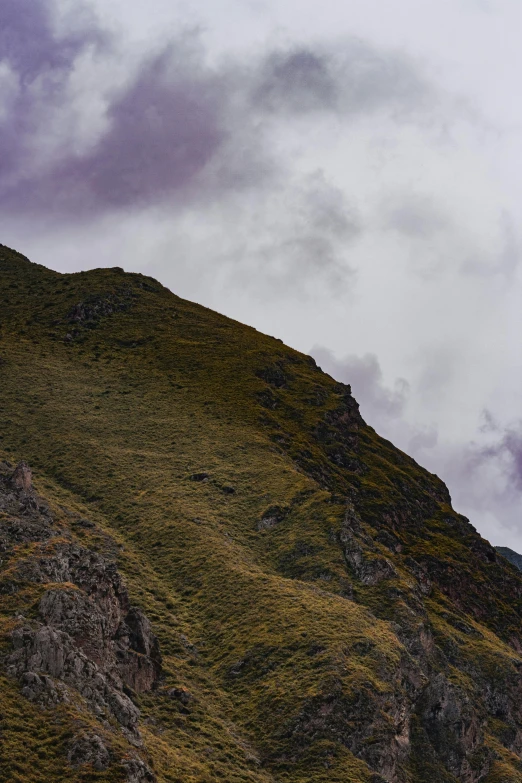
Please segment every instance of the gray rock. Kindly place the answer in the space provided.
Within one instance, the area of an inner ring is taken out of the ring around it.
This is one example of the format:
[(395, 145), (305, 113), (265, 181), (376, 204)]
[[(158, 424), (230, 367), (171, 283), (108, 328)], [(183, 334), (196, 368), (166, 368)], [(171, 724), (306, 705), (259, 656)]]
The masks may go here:
[(371, 541), (362, 531), (361, 521), (352, 504), (348, 502), (340, 534), (339, 539), (347, 565), (351, 568), (359, 580), (366, 585), (375, 585), (383, 581), (397, 576), (397, 571), (389, 559), (371, 551), (375, 547)]
[[(155, 687), (161, 672), (161, 657), (158, 642), (146, 617), (139, 609), (130, 605), (129, 596), (115, 564), (99, 554), (73, 542), (69, 532), (55, 525), (48, 509), (30, 487), (30, 471), (22, 462), (15, 471), (0, 470), (0, 510), (4, 512), (0, 533), (0, 551), (6, 554), (6, 564), (21, 544), (34, 544), (28, 557), (16, 560), (7, 577), (0, 581), (0, 592), (14, 594), (28, 583), (55, 584), (40, 597), (37, 620), (30, 622), (19, 616), (18, 625), (12, 633), (12, 649), (4, 660), (7, 673), (19, 679), (23, 695), (29, 700), (47, 708), (66, 702), (77, 702), (80, 696), (84, 706), (100, 719), (114, 718), (129, 741), (138, 747), (142, 743), (138, 729), (139, 711), (125, 689), (143, 692)], [(74, 758), (81, 758), (81, 747), (92, 748), (98, 740), (83, 741), (74, 752)]]
[(122, 765), (126, 772), (127, 777), (125, 783), (156, 783), (157, 778), (147, 765), (140, 759), (131, 759), (133, 760), (124, 761)]
[(115, 681), (77, 647), (72, 638), (66, 632), (37, 623), (35, 627), (25, 626), (16, 629), (12, 635), (14, 651), (6, 658), (6, 667), (8, 675), (20, 678), (23, 694), (31, 700), (46, 706), (70, 700), (70, 690), (64, 685), (77, 691), (97, 716), (113, 715), (122, 726), (136, 734), (139, 715), (139, 710), (126, 695), (119, 690), (119, 683)]
[(10, 480), (13, 487), (28, 493), (32, 487), (32, 472), (26, 462), (23, 461), (18, 464), (13, 473)]
[(194, 701), (194, 697), (188, 689), (184, 687), (176, 687), (168, 690), (168, 696), (172, 699), (178, 701), (185, 706), (189, 704)]
[(152, 690), (161, 674), (161, 656), (158, 642), (145, 615), (138, 608), (130, 606), (127, 592), (114, 563), (108, 561), (100, 555), (73, 543), (61, 543), (46, 556), (21, 562), (17, 571), (24, 580), (36, 582), (72, 583), (81, 589), (57, 588), (46, 592), (40, 602), (40, 615), (48, 625), (61, 629), (74, 639), (78, 647), (114, 679), (138, 692)]
[(86, 733), (74, 738), (69, 747), (67, 754), (67, 760), (72, 767), (78, 767), (85, 764), (90, 764), (95, 771), (103, 771), (111, 764), (111, 755), (103, 741), (97, 734), (90, 733)]

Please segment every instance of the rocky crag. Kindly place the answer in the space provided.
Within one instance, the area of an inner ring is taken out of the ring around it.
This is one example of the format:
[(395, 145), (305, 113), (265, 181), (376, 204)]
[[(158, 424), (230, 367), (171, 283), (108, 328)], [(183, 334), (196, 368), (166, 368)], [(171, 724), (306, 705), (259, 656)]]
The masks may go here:
[(0, 494), (2, 703), (3, 779), (11, 781), (121, 781), (267, 783), (522, 783), (522, 574), (454, 510), (445, 484), (377, 434), (362, 418), (349, 388), (324, 375), (311, 359), (258, 332), (177, 297), (150, 278), (113, 269), (61, 276), (0, 246)]
[[(91, 766), (96, 771), (107, 770), (116, 760), (127, 773), (127, 781), (155, 781), (155, 777), (136, 749), (144, 747), (139, 728), (140, 713), (132, 699), (132, 694), (147, 692), (157, 687), (161, 673), (161, 657), (157, 640), (146, 617), (139, 608), (130, 605), (128, 594), (114, 563), (80, 544), (68, 527), (57, 523), (47, 503), (33, 491), (30, 467), (22, 462), (13, 470), (0, 462), (0, 550), (2, 557), (0, 572), (0, 592), (6, 604), (28, 607), (28, 617), (16, 612), (10, 624), (10, 648), (3, 661), (6, 675), (17, 679), (22, 696), (42, 708), (49, 709), (63, 703), (76, 713), (80, 730), (72, 737), (67, 750), (67, 758), (72, 767)], [(125, 756), (118, 760), (116, 749), (112, 749), (111, 736), (118, 729), (130, 746)], [(80, 519), (75, 524), (89, 527), (90, 521)]]

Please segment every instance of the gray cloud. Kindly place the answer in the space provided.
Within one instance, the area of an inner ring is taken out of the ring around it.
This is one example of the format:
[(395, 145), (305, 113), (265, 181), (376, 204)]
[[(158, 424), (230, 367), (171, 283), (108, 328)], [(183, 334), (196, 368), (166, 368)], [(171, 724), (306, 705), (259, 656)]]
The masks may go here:
[(365, 42), (357, 39), (352, 39), (339, 46), (338, 54), (337, 79), (342, 86), (341, 99), (341, 109), (348, 113), (371, 113), (382, 109), (389, 112), (396, 121), (408, 121), (416, 117), (418, 121), (427, 114), (431, 117), (438, 108), (438, 99), (436, 91), (424, 76), (419, 65), (399, 51), (387, 50), (377, 50)]
[(432, 197), (422, 194), (407, 193), (400, 198), (386, 200), (382, 207), (382, 214), (384, 226), (410, 238), (419, 239), (427, 239), (440, 232), (452, 227), (452, 220), (440, 208)]
[(351, 267), (347, 255), (348, 250), (364, 231), (357, 210), (350, 204), (342, 191), (329, 183), (320, 170), (291, 183), (288, 187), (267, 195), (270, 204), (254, 210), (256, 217), (247, 241), (233, 254), (234, 260), (233, 285), (242, 290), (254, 288), (258, 296), (268, 296), (272, 299), (291, 294), (302, 296), (317, 293), (317, 285), (321, 284), (332, 294), (341, 295), (353, 280), (355, 273)]
[(434, 98), (434, 91), (413, 62), (399, 52), (389, 51), (379, 51), (363, 41), (355, 39), (347, 39), (342, 42), (312, 49), (303, 47), (269, 53), (259, 71), (252, 95), (255, 108), (274, 112), (302, 114), (329, 111), (334, 111), (347, 116), (372, 113), (378, 110), (390, 111), (398, 119), (427, 108), (430, 99)]
[(303, 188), (300, 211), (302, 216), (302, 220), (316, 232), (329, 237), (336, 237), (340, 239), (352, 239), (360, 233), (361, 227), (360, 218), (355, 208), (349, 205), (345, 195), (341, 189), (330, 184), (321, 171), (316, 171), (307, 178)]
[[(121, 93), (113, 96), (106, 113), (106, 128), (93, 147), (85, 152), (72, 149), (43, 169), (30, 165), (28, 148), (38, 142), (38, 128), (33, 121), (42, 110), (42, 103), (50, 99), (49, 114), (57, 106), (61, 111), (68, 98), (68, 81), (80, 52), (91, 45), (91, 31), (87, 30), (83, 41), (78, 34), (73, 46), (64, 46), (64, 57), (57, 58), (57, 64), (42, 56), (26, 64), (20, 52), (14, 62), (20, 76), (19, 96), (8, 124), (12, 136), (4, 135), (0, 141), (0, 160), (9, 155), (11, 174), (0, 183), (0, 205), (12, 211), (59, 212), (70, 218), (111, 209), (149, 205), (189, 187), (225, 142), (226, 134), (222, 116), (227, 97), (225, 87), (216, 75), (204, 69), (191, 50), (189, 42), (182, 39), (143, 64), (134, 78)], [(40, 84), (38, 97), (21, 79), (27, 69)], [(103, 54), (114, 56), (116, 50), (110, 49)]]
[[(49, 0), (3, 0), (0, 9), (0, 63), (4, 68), (4, 103), (3, 120), (0, 124), (0, 204), (6, 204), (5, 197), (16, 182), (33, 179), (30, 167), (32, 155), (31, 148), (41, 132), (41, 127), (52, 113), (64, 103), (66, 86), (78, 57), (89, 48), (102, 48), (105, 43), (105, 36), (95, 25), (89, 14), (80, 12), (82, 27), (58, 36), (53, 28), (52, 6)], [(26, 188), (26, 196), (30, 194), (30, 188)]]
[(59, 89), (61, 75), (68, 72), (81, 52), (89, 45), (101, 46), (107, 40), (86, 7), (79, 2), (75, 18), (81, 24), (72, 26), (69, 30), (58, 32), (54, 24), (54, 4), (49, 0), (2, 0), (0, 11), (0, 49), (1, 59), (9, 64), (19, 77), (21, 86), (27, 88), (34, 84), (36, 79), (44, 77), (47, 98), (53, 96), (53, 90)]
[(378, 221), (384, 230), (393, 232), (408, 244), (414, 273), (429, 277), (450, 267), (465, 275), (486, 277), (497, 276), (510, 280), (519, 264), (521, 255), (519, 235), (512, 216), (508, 210), (501, 209), (491, 230), (494, 243), (477, 240), (474, 227), (466, 224), (470, 218), (465, 212), (458, 214), (458, 206), (442, 206), (439, 198), (419, 192), (411, 191), (392, 194), (383, 199), (378, 208)]
[(501, 480), (496, 492), (497, 498), (508, 500), (519, 499), (522, 492), (522, 420), (503, 427), (496, 422), (490, 412), (485, 411), (482, 431), (493, 441), (485, 445), (473, 443), (466, 448), (466, 456), (463, 462), (463, 471), (471, 477), (478, 476), (484, 468), (493, 465), (497, 476)]
[(479, 252), (468, 256), (461, 265), (461, 269), (464, 274), (486, 276), (499, 275), (510, 281), (520, 262), (521, 254), (520, 239), (512, 217), (508, 211), (504, 209), (500, 216), (500, 242), (499, 247), (493, 259)]
[(224, 97), (222, 86), (209, 73), (180, 72), (178, 68), (181, 56), (173, 49), (164, 52), (143, 67), (136, 80), (124, 94), (111, 105), (108, 115), (110, 128), (91, 153), (79, 160), (69, 160), (57, 169), (57, 179), (63, 189), (68, 193), (88, 188), (96, 205), (120, 208), (135, 204), (148, 205), (170, 193), (176, 193), (190, 185), (224, 144), (226, 133), (220, 116)]
[(302, 113), (336, 109), (339, 101), (339, 88), (329, 58), (305, 48), (301, 48), (290, 52), (275, 52), (270, 54), (261, 66), (257, 84), (254, 85), (252, 92), (252, 103), (257, 110), (267, 110), (271, 112)]

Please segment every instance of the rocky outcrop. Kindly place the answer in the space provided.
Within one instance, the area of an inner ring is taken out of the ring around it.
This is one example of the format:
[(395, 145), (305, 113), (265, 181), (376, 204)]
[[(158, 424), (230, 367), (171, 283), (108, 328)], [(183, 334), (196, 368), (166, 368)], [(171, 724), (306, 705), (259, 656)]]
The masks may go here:
[[(130, 604), (129, 597), (115, 563), (75, 542), (70, 531), (57, 528), (47, 507), (32, 489), (30, 468), (22, 462), (15, 470), (0, 473), (0, 508), (6, 513), (1, 526), (0, 546), (6, 557), (3, 570), (9, 572), (10, 593), (29, 585), (53, 585), (41, 593), (36, 619), (20, 618), (11, 635), (12, 647), (3, 660), (6, 674), (19, 680), (22, 693), (27, 699), (46, 708), (61, 704), (80, 703), (101, 721), (115, 721), (133, 746), (142, 746), (139, 728), (140, 709), (132, 702), (132, 694), (149, 691), (156, 687), (161, 674), (161, 653), (149, 621), (140, 609)], [(98, 735), (82, 735), (70, 748), (68, 756), (72, 765), (88, 763), (95, 769), (105, 769), (111, 756)], [(155, 779), (140, 759), (130, 762), (128, 780), (151, 781)], [(33, 544), (29, 556), (12, 558), (21, 544)]]
[(16, 628), (12, 635), (13, 652), (6, 657), (6, 670), (9, 675), (18, 677), (22, 686), (22, 693), (30, 700), (47, 706), (61, 702), (69, 702), (74, 698), (73, 689), (83, 698), (90, 709), (100, 718), (114, 717), (126, 731), (129, 738), (139, 744), (140, 738), (138, 727), (139, 711), (128, 696), (123, 692), (114, 669), (100, 665), (84, 654), (71, 636), (56, 625), (48, 625), (35, 622)]
[(111, 763), (111, 755), (100, 736), (93, 733), (85, 733), (74, 738), (69, 747), (67, 755), (67, 759), (70, 765), (75, 768), (87, 764), (91, 765), (96, 772), (104, 771)]
[(10, 479), (10, 482), (15, 489), (19, 489), (26, 492), (30, 492), (32, 485), (32, 473), (28, 465), (22, 461), (16, 467)]
[(390, 560), (377, 553), (371, 539), (363, 533), (361, 521), (352, 503), (349, 500), (339, 535), (339, 539), (348, 568), (352, 571), (364, 585), (375, 585), (384, 580), (390, 579), (399, 575)]
[(471, 783), (480, 780), (488, 769), (492, 754), (485, 752), (479, 762), (473, 758), (476, 750), (484, 744), (484, 717), (477, 702), (472, 703), (468, 695), (456, 685), (450, 682), (443, 673), (434, 675), (422, 694), (418, 707), (422, 725), (436, 754), (443, 762), (447, 770), (459, 780)]
[(71, 323), (75, 323), (81, 325), (88, 325), (98, 322), (100, 318), (106, 317), (118, 311), (126, 311), (131, 307), (133, 298), (137, 295), (128, 287), (119, 287), (116, 291), (112, 291), (101, 294), (92, 294), (82, 301), (76, 304), (71, 310), (68, 315), (68, 319)]
[(308, 700), (286, 733), (297, 748), (304, 747), (312, 741), (335, 741), (344, 745), (358, 757), (366, 761), (369, 767), (377, 773), (374, 780), (395, 783), (405, 780), (401, 766), (408, 758), (410, 747), (410, 722), (412, 713), (411, 700), (405, 691), (398, 686), (394, 693), (379, 694), (370, 684), (359, 692), (356, 699), (344, 692), (341, 683), (334, 681), (324, 688), (323, 693)]
[(132, 759), (123, 762), (123, 766), (127, 775), (126, 779), (126, 783), (155, 783), (156, 777), (145, 763), (140, 759)]
[(152, 690), (161, 672), (161, 657), (157, 640), (152, 632), (149, 621), (138, 608), (130, 606), (127, 592), (115, 565), (101, 556), (74, 543), (60, 542), (28, 560), (23, 561), (17, 566), (16, 573), (25, 581), (44, 583), (60, 583), (77, 586), (77, 591), (66, 587), (54, 588), (45, 592), (39, 604), (40, 615), (46, 624), (65, 632), (74, 640), (76, 646), (91, 660), (108, 671), (114, 679), (138, 692)]

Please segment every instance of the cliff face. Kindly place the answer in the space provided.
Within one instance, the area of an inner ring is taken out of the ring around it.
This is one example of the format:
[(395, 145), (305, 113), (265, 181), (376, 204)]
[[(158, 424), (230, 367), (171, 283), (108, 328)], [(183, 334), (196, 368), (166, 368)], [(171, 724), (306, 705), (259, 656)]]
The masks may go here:
[(180, 781), (319, 782), (522, 781), (522, 575), (454, 511), (445, 485), (364, 423), (349, 388), (324, 375), (313, 361), (267, 336), (174, 296), (154, 280), (115, 269), (68, 275), (55, 274), (0, 246), (0, 487), (2, 724), (9, 781)]

